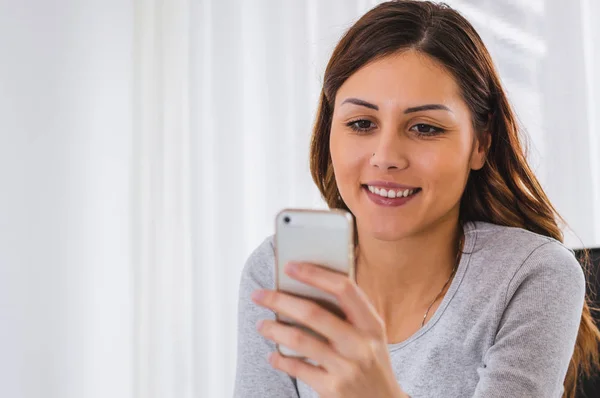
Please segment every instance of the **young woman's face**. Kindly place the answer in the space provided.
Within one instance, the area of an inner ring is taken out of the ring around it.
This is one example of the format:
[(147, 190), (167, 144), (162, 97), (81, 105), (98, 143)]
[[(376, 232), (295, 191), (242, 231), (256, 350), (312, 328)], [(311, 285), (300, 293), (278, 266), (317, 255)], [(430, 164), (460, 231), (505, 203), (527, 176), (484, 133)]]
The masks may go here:
[(460, 199), (470, 170), (483, 167), (485, 153), (472, 128), (470, 113), (454, 79), (438, 62), (423, 54), (409, 51), (383, 58), (368, 64), (350, 76), (338, 90), (335, 100), (330, 139), (331, 156), (336, 180), (341, 196), (356, 218), (360, 230), (383, 240), (394, 240), (421, 232), (441, 221), (457, 219)]

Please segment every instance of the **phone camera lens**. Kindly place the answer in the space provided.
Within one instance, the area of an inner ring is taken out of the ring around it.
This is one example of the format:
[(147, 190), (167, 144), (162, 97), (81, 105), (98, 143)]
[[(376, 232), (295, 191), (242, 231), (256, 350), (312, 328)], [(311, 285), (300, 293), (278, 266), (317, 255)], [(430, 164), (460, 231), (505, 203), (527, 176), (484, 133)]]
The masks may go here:
[(285, 216), (284, 219), (284, 221), (287, 225), (291, 220), (289, 216)]

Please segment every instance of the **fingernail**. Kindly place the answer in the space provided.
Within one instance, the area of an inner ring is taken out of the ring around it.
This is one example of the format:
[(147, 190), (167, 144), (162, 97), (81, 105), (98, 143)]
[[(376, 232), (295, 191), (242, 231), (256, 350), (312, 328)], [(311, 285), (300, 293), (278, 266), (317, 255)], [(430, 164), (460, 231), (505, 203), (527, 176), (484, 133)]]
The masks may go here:
[(291, 262), (286, 265), (286, 271), (288, 274), (292, 274), (297, 272), (299, 269), (300, 268), (298, 263), (292, 262)]
[(264, 320), (259, 320), (256, 324), (256, 328), (257, 330), (261, 330), (263, 323), (264, 325)]
[(262, 299), (265, 295), (266, 293), (262, 290), (257, 290), (253, 292), (251, 296), (253, 299), (258, 301)]

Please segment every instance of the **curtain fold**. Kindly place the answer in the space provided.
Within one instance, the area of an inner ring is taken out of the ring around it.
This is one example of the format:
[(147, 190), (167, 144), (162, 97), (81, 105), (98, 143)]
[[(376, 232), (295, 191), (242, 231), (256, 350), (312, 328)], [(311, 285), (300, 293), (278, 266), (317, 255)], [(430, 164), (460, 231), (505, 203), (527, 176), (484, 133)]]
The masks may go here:
[(188, 0), (135, 0), (134, 109), (134, 142), (133, 165), (134, 197), (132, 205), (134, 254), (134, 326), (133, 347), (135, 360), (134, 379), (135, 396), (141, 398), (176, 397), (188, 398), (193, 396), (193, 321), (194, 317), (191, 218), (191, 190), (192, 186), (190, 132), (190, 5)]

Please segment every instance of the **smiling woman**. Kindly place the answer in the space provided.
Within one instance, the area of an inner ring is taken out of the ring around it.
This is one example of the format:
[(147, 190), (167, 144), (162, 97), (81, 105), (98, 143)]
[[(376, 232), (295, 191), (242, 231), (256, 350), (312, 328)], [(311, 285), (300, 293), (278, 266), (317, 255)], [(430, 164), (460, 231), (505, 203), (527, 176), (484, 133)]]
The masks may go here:
[[(364, 254), (373, 246), (364, 240), (398, 241), (418, 228), (425, 229), (444, 217), (449, 228), (454, 230), (459, 211), (459, 204), (470, 170), (479, 170), (484, 164), (489, 134), (485, 131), (479, 136), (475, 135), (468, 106), (462, 99), (460, 90), (453, 77), (445, 71), (441, 63), (415, 50), (406, 50), (368, 63), (349, 77), (338, 90), (332, 118), (329, 144), (336, 185), (344, 202), (356, 217), (358, 231), (364, 238), (360, 245)], [(409, 200), (380, 200), (397, 194), (381, 183), (396, 184), (402, 189), (414, 191)], [(385, 264), (381, 259), (372, 259), (381, 268), (398, 270), (398, 265)], [(380, 272), (366, 271), (366, 265), (358, 269), (370, 275), (385, 276)], [(364, 122), (365, 126), (358, 129), (353, 125), (358, 122)], [(378, 256), (385, 256), (380, 247)], [(405, 253), (411, 249), (407, 247), (401, 250)], [(369, 186), (374, 194), (367, 194)], [(369, 183), (373, 179), (381, 182)]]
[[(564, 246), (557, 222), (561, 220), (525, 160), (516, 121), (489, 54), (475, 29), (459, 14), (449, 7), (421, 1), (390, 1), (373, 8), (351, 27), (338, 44), (327, 66), (311, 144), (311, 173), (328, 206), (352, 212), (355, 220), (356, 281), (341, 280), (313, 269), (312, 283), (337, 295), (342, 307), (363, 320), (342, 322), (307, 300), (295, 299), (274, 291), (265, 301), (250, 301), (251, 290), (273, 288), (273, 240), (271, 236), (251, 255), (244, 269), (240, 290), (240, 325), (236, 396), (361, 397), (372, 391), (374, 396), (531, 397), (575, 397), (578, 375), (597, 369), (600, 333), (591, 316), (585, 291), (585, 274), (572, 252)], [(330, 344), (326, 345), (297, 330), (268, 320), (257, 335), (253, 322), (273, 316), (267, 309), (283, 312), (310, 328), (324, 331)], [(272, 349), (279, 341), (325, 365), (317, 366), (275, 354), (269, 367), (264, 358)], [(390, 386), (390, 374), (395, 379), (400, 389)]]

